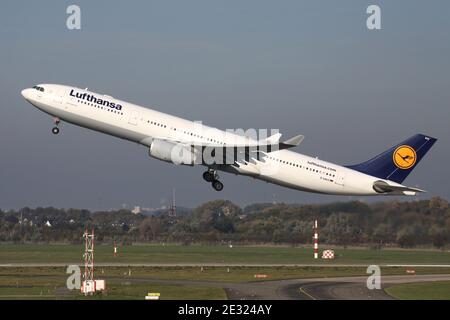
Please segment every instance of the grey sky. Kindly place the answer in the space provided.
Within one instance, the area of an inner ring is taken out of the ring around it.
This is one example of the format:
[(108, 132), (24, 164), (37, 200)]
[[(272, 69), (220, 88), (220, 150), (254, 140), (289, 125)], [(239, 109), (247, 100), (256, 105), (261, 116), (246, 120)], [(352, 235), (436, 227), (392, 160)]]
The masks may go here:
[[(119, 207), (123, 204), (157, 207), (170, 197), (172, 187), (176, 187), (178, 204), (188, 206), (218, 198), (225, 198), (242, 205), (254, 202), (271, 202), (274, 194), (277, 201), (300, 202), (325, 202), (350, 199), (346, 197), (314, 195), (287, 189), (248, 178), (221, 174), (226, 189), (217, 194), (201, 177), (203, 168), (177, 167), (149, 158), (145, 147), (63, 123), (61, 135), (51, 135), (52, 119), (28, 104), (20, 95), (20, 90), (38, 83), (59, 83), (87, 87), (94, 91), (222, 128), (277, 128), (286, 136), (304, 134), (306, 139), (296, 151), (341, 164), (361, 162), (419, 131), (439, 138), (432, 150), (404, 183), (430, 190), (424, 197), (439, 195), (449, 199), (450, 82), (450, 2), (446, 1), (207, 1), (162, 1), (2, 1), (0, 13), (0, 151), (0, 209), (27, 206), (83, 207), (93, 209)], [(82, 28), (79, 32), (66, 30), (66, 6), (77, 3), (82, 9)], [(369, 4), (379, 4), (382, 11), (382, 31), (369, 31), (366, 27), (366, 9)]]

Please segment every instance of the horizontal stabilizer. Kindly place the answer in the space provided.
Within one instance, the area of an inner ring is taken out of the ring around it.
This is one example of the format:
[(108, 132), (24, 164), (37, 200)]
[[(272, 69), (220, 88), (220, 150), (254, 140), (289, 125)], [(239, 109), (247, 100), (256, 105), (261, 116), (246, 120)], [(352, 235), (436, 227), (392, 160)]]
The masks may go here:
[(399, 185), (391, 185), (384, 181), (375, 181), (373, 185), (374, 190), (379, 193), (393, 194), (406, 195), (414, 195), (417, 193), (427, 192), (425, 190)]

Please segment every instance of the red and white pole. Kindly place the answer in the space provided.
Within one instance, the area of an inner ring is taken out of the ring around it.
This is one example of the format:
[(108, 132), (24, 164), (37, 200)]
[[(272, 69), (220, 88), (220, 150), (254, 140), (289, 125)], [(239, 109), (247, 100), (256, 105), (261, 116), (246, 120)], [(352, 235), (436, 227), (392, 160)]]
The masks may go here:
[(314, 238), (313, 236), (314, 242), (314, 259), (318, 259), (318, 227), (317, 220), (315, 220), (314, 225)]

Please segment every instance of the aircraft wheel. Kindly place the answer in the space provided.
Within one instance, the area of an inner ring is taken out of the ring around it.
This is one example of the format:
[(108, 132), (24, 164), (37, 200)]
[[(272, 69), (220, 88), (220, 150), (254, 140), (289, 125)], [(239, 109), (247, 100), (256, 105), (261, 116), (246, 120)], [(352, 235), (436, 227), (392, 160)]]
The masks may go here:
[(52, 129), (52, 133), (55, 134), (55, 135), (59, 133), (59, 128), (57, 127), (53, 127)]
[(224, 186), (223, 185), (220, 181), (216, 180), (215, 179), (212, 183), (212, 187), (217, 191), (221, 191), (222, 190)]
[(203, 179), (208, 182), (213, 182), (214, 178), (214, 174), (209, 171), (207, 171), (203, 173)]

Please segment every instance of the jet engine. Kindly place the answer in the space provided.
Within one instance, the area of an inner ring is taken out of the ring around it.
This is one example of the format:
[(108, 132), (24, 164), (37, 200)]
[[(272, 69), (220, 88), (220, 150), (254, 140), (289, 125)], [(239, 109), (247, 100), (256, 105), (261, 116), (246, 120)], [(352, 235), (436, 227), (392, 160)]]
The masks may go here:
[(195, 158), (196, 160), (194, 149), (193, 147), (179, 143), (158, 139), (154, 139), (151, 144), (149, 151), (149, 155), (157, 159), (168, 162), (176, 164), (187, 165), (193, 166), (195, 163)]

